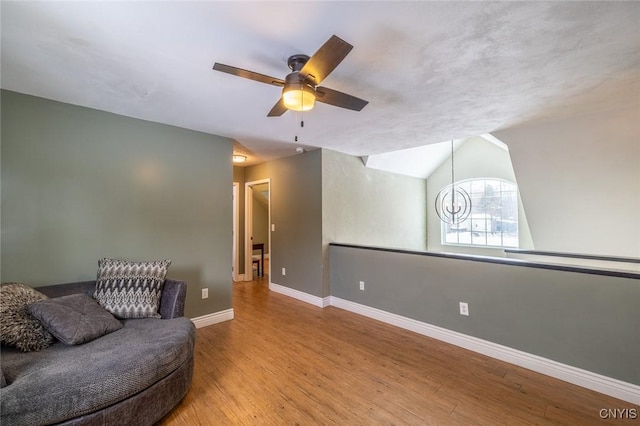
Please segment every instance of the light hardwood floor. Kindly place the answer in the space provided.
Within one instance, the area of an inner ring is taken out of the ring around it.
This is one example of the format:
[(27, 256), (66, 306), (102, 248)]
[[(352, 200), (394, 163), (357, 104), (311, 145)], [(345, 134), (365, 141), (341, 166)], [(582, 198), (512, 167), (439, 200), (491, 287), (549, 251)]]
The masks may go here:
[(618, 400), (503, 362), (333, 307), (321, 309), (268, 290), (268, 277), (233, 285), (233, 305), (236, 319), (197, 330), (194, 379), (187, 396), (160, 424), (164, 426), (237, 424), (244, 425), (314, 424), (367, 425), (390, 424), (437, 425), (537, 425), (640, 424), (640, 419), (604, 421), (599, 414), (601, 408), (635, 409), (640, 417), (640, 407)]

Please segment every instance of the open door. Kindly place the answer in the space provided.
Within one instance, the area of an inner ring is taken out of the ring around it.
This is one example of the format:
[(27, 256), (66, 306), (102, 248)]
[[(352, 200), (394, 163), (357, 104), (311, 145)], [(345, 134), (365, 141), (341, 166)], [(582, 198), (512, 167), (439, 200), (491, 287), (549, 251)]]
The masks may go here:
[[(271, 254), (270, 240), (270, 225), (271, 221), (270, 212), (270, 179), (263, 179), (245, 183), (245, 269), (245, 281), (251, 281), (254, 279), (253, 274), (253, 264), (254, 244), (263, 244), (263, 253)], [(254, 201), (255, 191), (262, 193), (266, 192), (267, 217), (264, 230), (254, 230)], [(264, 260), (261, 258), (260, 267), (264, 270)], [(258, 241), (254, 238), (257, 234), (260, 236)], [(270, 270), (262, 272), (270, 275)]]

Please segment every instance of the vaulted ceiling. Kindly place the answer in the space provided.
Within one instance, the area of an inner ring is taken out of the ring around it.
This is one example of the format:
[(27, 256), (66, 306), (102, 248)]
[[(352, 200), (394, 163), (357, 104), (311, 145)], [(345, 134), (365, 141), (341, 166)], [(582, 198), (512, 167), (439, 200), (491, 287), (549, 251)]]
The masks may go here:
[[(638, 103), (640, 91), (640, 2), (155, 2), (1, 2), (1, 88), (106, 111), (233, 138), (255, 159), (267, 160), (295, 153), (295, 147), (323, 147), (354, 155), (373, 155), (486, 133), (530, 121), (595, 112)], [(213, 71), (213, 63), (219, 62), (280, 78), (288, 74), (287, 57), (300, 53), (311, 55), (334, 33), (355, 47), (323, 84), (370, 101), (361, 113), (320, 104), (302, 116), (289, 111), (277, 119), (266, 116), (280, 96), (280, 88)]]

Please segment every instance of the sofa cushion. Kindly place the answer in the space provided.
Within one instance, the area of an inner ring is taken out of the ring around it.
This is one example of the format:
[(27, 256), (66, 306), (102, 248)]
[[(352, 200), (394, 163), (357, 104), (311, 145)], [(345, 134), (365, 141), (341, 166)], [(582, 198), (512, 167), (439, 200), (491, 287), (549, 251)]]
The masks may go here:
[(166, 320), (153, 318), (125, 320), (123, 328), (82, 345), (71, 346), (56, 342), (45, 350), (38, 352), (22, 353), (12, 348), (2, 348), (2, 369), (9, 385), (0, 390), (0, 411), (2, 415), (2, 424), (15, 425), (53, 424), (88, 414), (120, 402), (150, 387), (192, 359), (195, 339), (195, 327), (189, 319), (182, 317)]
[(27, 285), (19, 283), (3, 283), (0, 287), (0, 328), (1, 344), (15, 347), (23, 351), (38, 351), (49, 346), (53, 341), (53, 337), (45, 328), (40, 321), (31, 315), (27, 309), (27, 304), (48, 298), (46, 296)]
[(40, 321), (51, 334), (59, 340), (68, 345), (75, 345), (85, 343), (122, 328), (122, 323), (89, 296), (83, 293), (71, 295), (34, 302), (28, 305), (29, 312)]
[(159, 309), (163, 284), (171, 260), (136, 262), (103, 258), (98, 261), (98, 270), (94, 298), (107, 310), (119, 318), (143, 318), (147, 317), (160, 318)]

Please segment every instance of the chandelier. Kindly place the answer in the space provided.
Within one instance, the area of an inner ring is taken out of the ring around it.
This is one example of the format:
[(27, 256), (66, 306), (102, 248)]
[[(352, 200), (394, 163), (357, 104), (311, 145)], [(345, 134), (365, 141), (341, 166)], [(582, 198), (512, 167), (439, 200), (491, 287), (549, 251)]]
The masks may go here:
[(451, 144), (451, 184), (440, 190), (435, 199), (435, 206), (436, 212), (441, 221), (448, 224), (455, 225), (459, 224), (468, 218), (470, 214), (472, 205), (470, 196), (466, 190), (455, 184), (454, 163), (454, 146), (452, 139)]

